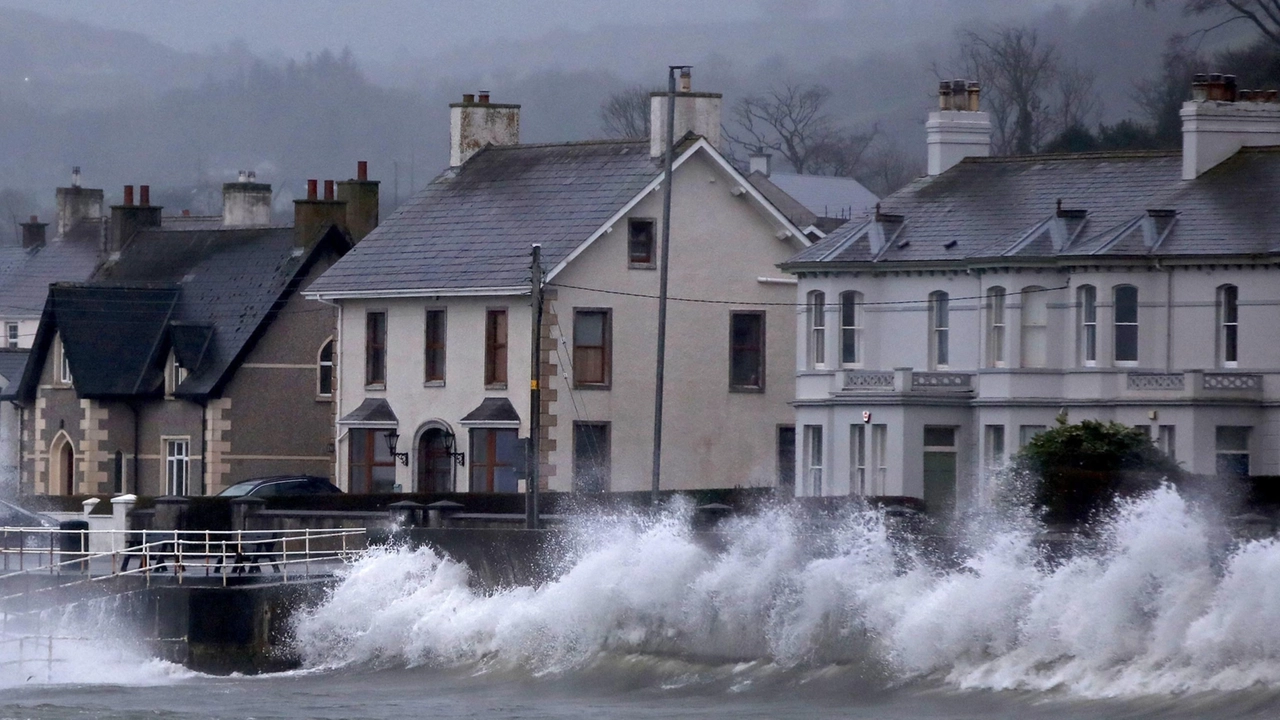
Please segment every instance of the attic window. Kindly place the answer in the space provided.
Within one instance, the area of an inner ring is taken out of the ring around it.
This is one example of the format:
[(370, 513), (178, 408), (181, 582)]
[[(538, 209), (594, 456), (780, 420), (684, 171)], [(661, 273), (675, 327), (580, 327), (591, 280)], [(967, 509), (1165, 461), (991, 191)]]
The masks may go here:
[(651, 219), (641, 219), (633, 218), (628, 221), (628, 248), (629, 266), (633, 268), (655, 268), (655, 221)]
[(171, 396), (175, 393), (177, 388), (187, 377), (187, 370), (182, 367), (176, 355), (171, 354), (166, 369), (165, 382), (165, 386), (166, 395)]
[(59, 382), (64, 385), (69, 385), (73, 384), (73, 379), (68, 358), (65, 349), (65, 345), (59, 340), (58, 348)]

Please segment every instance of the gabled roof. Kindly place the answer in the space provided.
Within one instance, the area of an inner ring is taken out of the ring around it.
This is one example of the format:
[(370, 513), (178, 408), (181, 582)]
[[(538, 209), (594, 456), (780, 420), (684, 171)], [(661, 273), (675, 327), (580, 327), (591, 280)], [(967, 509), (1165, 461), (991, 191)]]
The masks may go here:
[(399, 421), (387, 401), (383, 398), (366, 398), (356, 409), (339, 419), (337, 424), (364, 427), (397, 427)]
[[(649, 140), (627, 140), (486, 147), (458, 168), (447, 170), (382, 223), (308, 289), (308, 296), (330, 297), (502, 293), (527, 292), (531, 245), (539, 243), (549, 279), (662, 180), (660, 160), (650, 157)], [(743, 190), (801, 242), (807, 242), (802, 233), (703, 139), (687, 135), (677, 146), (676, 168), (693, 155), (704, 151), (744, 186)]]
[(10, 400), (16, 398), (18, 389), (29, 353), (27, 349), (5, 348), (0, 348), (0, 400)]
[[(819, 218), (846, 218), (859, 216), (871, 209), (880, 199), (854, 178), (774, 172), (767, 176), (768, 181)], [(751, 178), (754, 184), (757, 172)]]
[(90, 277), (98, 265), (103, 232), (101, 220), (84, 220), (72, 227), (65, 235), (47, 241), (41, 246), (26, 250), (17, 244), (0, 247), (0, 314), (13, 318), (38, 318), (42, 312), (49, 285), (56, 282), (80, 282)]

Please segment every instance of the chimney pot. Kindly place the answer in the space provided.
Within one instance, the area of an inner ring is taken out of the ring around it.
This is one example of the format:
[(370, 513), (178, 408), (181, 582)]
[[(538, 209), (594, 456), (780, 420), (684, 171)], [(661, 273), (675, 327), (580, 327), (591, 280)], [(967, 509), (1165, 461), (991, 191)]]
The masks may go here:
[(183, 209), (181, 213), (182, 217), (189, 217), (190, 215), (190, 210), (188, 209)]
[(1248, 89), (1242, 89), (1238, 91), (1237, 97), (1239, 101), (1244, 102), (1253, 102), (1253, 91)]
[(976, 81), (969, 81), (966, 85), (966, 91), (968, 103), (967, 110), (971, 112), (977, 112), (980, 108), (980, 83)]
[(1192, 86), (1192, 102), (1205, 102), (1209, 97), (1209, 89), (1208, 76), (1205, 74), (1196, 74), (1193, 79)]
[(139, 205), (145, 207), (150, 206), (149, 193), (149, 185), (139, 185)]
[(490, 104), (490, 92), (487, 90), (481, 90), (478, 94), (478, 104)]
[(367, 161), (362, 160), (358, 162), (357, 179), (361, 181), (368, 181), (368, 165)]
[(36, 215), (31, 215), (28, 221), (32, 224), (38, 223), (38, 216)]
[(134, 203), (134, 185), (124, 185), (124, 191), (123, 206), (132, 206)]
[(468, 104), (473, 104), (475, 101), (475, 95), (471, 93), (463, 93), (463, 103)]
[(238, 173), (238, 177), (237, 182), (246, 182), (248, 178), (247, 177), (247, 172), (241, 169)]
[(685, 93), (692, 92), (691, 79), (691, 68), (686, 67), (680, 70), (678, 85), (678, 91)]
[(1223, 75), (1224, 97), (1222, 99), (1228, 102), (1235, 102), (1237, 99), (1237, 79), (1235, 75)]
[(334, 201), (334, 180), (324, 180), (324, 200), (329, 201)]
[(80, 187), (81, 181), (81, 170), (80, 166), (73, 166), (71, 186), (76, 188)]
[(1270, 89), (1265, 91), (1265, 101), (1271, 103), (1277, 102), (1278, 99), (1280, 99), (1280, 92), (1274, 89)]
[(951, 86), (949, 81), (940, 81), (938, 92), (939, 104), (938, 109), (944, 111), (950, 109)]
[(307, 200), (317, 200), (317, 179), (309, 179), (307, 182)]

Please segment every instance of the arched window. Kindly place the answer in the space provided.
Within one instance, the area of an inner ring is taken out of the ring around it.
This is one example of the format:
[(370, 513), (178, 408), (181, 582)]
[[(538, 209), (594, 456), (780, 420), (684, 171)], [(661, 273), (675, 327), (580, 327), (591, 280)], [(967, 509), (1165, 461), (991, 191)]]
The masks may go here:
[(1006, 324), (1005, 315), (1006, 293), (1005, 288), (997, 286), (989, 289), (987, 295), (986, 309), (987, 313), (987, 367), (1005, 367), (1005, 334)]
[(1031, 368), (1041, 368), (1047, 366), (1047, 355), (1048, 295), (1044, 288), (1036, 286), (1023, 288), (1021, 295), (1021, 366)]
[(1091, 367), (1096, 366), (1097, 356), (1097, 323), (1096, 288), (1091, 285), (1083, 285), (1077, 289), (1079, 327), (1078, 332), (1079, 355), (1082, 366)]
[(820, 369), (825, 367), (825, 294), (820, 291), (809, 292), (807, 310), (808, 314), (807, 323), (809, 330), (808, 355), (810, 368)]
[(1236, 285), (1227, 284), (1220, 286), (1217, 290), (1217, 351), (1219, 366), (1229, 368), (1237, 367), (1238, 359), (1238, 289)]
[(49, 494), (76, 495), (75, 466), (75, 458), (73, 444), (65, 432), (60, 432), (51, 443), (49, 457)]
[(840, 295), (841, 306), (840, 313), (841, 335), (841, 365), (848, 367), (857, 367), (862, 365), (863, 361), (861, 346), (863, 321), (862, 294), (856, 291), (846, 291)]
[(1138, 289), (1131, 285), (1121, 285), (1114, 288), (1113, 322), (1114, 328), (1114, 358), (1116, 363), (1136, 363), (1138, 359), (1138, 340), (1139, 336), (1138, 313)]
[(331, 397), (333, 393), (334, 379), (334, 354), (333, 339), (328, 339), (323, 344), (318, 354), (317, 379), (317, 396), (322, 397)]
[(929, 295), (930, 351), (930, 369), (946, 369), (949, 364), (949, 294), (942, 291), (935, 291)]

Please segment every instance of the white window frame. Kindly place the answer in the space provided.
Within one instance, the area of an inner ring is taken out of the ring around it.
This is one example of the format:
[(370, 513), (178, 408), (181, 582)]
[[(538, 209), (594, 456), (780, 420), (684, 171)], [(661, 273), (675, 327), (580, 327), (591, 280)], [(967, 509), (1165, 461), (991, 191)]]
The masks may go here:
[(804, 456), (805, 482), (807, 494), (811, 496), (821, 496), (823, 488), (823, 461), (824, 453), (822, 425), (804, 425)]
[(1083, 285), (1078, 288), (1077, 294), (1079, 301), (1079, 327), (1080, 331), (1079, 350), (1080, 363), (1084, 367), (1097, 367), (1097, 294), (1096, 287), (1092, 285)]
[[(1253, 428), (1249, 426), (1215, 426), (1215, 475), (1221, 456), (1244, 456), (1248, 474), (1252, 472), (1250, 452), (1249, 448), (1253, 438)], [(1244, 448), (1224, 448), (1222, 444), (1221, 431), (1227, 429), (1244, 431)]]
[[(1020, 292), (1020, 365), (1025, 368), (1042, 368), (1048, 366), (1048, 300), (1045, 287), (1037, 286), (1027, 286)], [(1035, 318), (1033, 312), (1029, 312), (1033, 307), (1043, 312), (1043, 317)], [(1038, 350), (1042, 359), (1032, 357), (1032, 351)]]
[(929, 361), (930, 369), (937, 370), (947, 370), (950, 365), (949, 340), (950, 320), (949, 293), (939, 290), (929, 294)]
[[(840, 302), (839, 310), (840, 324), (840, 361), (841, 367), (850, 368), (861, 368), (864, 363), (862, 348), (863, 324), (863, 296), (861, 292), (855, 291), (847, 291), (840, 294), (839, 298)], [(852, 360), (846, 359), (847, 354), (846, 350), (852, 349)]]
[(807, 349), (810, 369), (826, 369), (826, 359), (825, 336), (826, 324), (825, 293), (815, 290), (808, 294), (807, 312), (808, 344)]
[(15, 349), (19, 347), (19, 331), (20, 327), (18, 322), (6, 322), (6, 333), (7, 347), (11, 349)]
[(1170, 424), (1163, 424), (1158, 426), (1156, 443), (1158, 448), (1171, 460), (1176, 462), (1176, 425)]
[(987, 295), (988, 332), (987, 337), (987, 367), (1005, 367), (1006, 325), (1005, 315), (1007, 294), (1005, 288), (997, 286), (989, 289)]
[(60, 383), (64, 385), (73, 385), (73, 378), (69, 363), (65, 350), (65, 346), (60, 337), (57, 344), (58, 348), (58, 378)]
[(175, 354), (171, 353), (166, 367), (165, 380), (165, 395), (172, 398), (177, 388), (187, 377), (187, 370), (183, 368)]
[[(336, 380), (336, 350), (333, 337), (328, 337), (321, 345), (317, 352), (316, 399), (328, 400), (333, 397)], [(328, 393), (323, 392), (322, 378), (326, 368), (328, 369), (330, 390)], [(327, 347), (330, 348), (330, 357), (329, 361), (324, 361), (324, 352)]]
[(190, 469), (191, 449), (189, 436), (182, 437), (166, 437), (162, 438), (165, 461), (165, 483), (166, 493), (170, 495), (190, 495), (190, 482), (191, 478)]
[(885, 495), (887, 491), (888, 458), (887, 441), (888, 436), (887, 424), (872, 424), (871, 445), (872, 460), (875, 468), (875, 476), (873, 480), (873, 489), (876, 495)]
[[(1141, 342), (1140, 329), (1140, 310), (1141, 294), (1137, 286), (1130, 284), (1123, 284), (1112, 287), (1112, 309), (1113, 343), (1112, 353), (1113, 361), (1117, 366), (1135, 366), (1139, 364)], [(1118, 297), (1121, 289), (1133, 288), (1134, 296), (1134, 321), (1120, 322), (1118, 312), (1119, 306)], [(1119, 357), (1120, 345), (1119, 338), (1121, 329), (1133, 327), (1135, 357), (1122, 359)]]
[(850, 493), (862, 496), (867, 495), (867, 480), (868, 450), (865, 424), (850, 424)]
[(1238, 368), (1239, 346), (1239, 295), (1238, 286), (1231, 284), (1225, 284), (1217, 288), (1217, 359), (1220, 368)]
[(987, 470), (992, 471), (1000, 469), (1005, 461), (1006, 453), (1006, 426), (1002, 424), (987, 424), (984, 429), (984, 464)]

